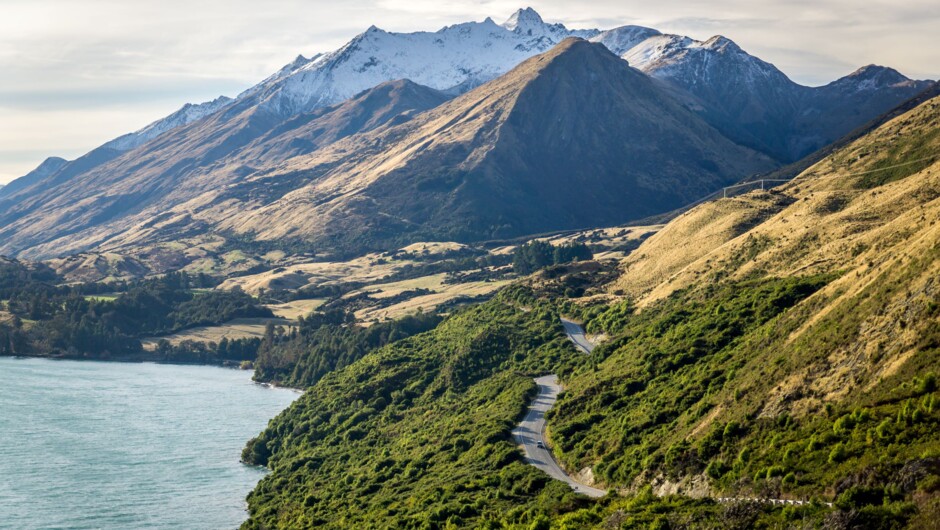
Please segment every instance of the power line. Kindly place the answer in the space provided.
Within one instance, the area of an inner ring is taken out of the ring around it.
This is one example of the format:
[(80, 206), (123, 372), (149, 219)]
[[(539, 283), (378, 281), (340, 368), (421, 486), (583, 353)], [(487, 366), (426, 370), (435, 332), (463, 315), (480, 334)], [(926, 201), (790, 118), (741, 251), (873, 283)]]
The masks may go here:
[[(937, 158), (937, 154), (931, 156), (894, 165), (860, 172), (843, 175), (834, 175), (826, 177), (818, 177), (813, 174), (814, 179), (820, 180), (836, 178), (844, 178), (858, 176), (872, 173), (880, 171), (902, 167), (929, 160), (933, 160)], [(807, 178), (811, 176), (803, 174), (793, 178), (790, 182), (803, 178)]]
[[(804, 173), (788, 180), (784, 179), (764, 179), (740, 184), (723, 188), (723, 197), (726, 198), (729, 190), (735, 189), (741, 187), (761, 183), (761, 189), (764, 189), (763, 182), (776, 182), (791, 183), (801, 179), (804, 180), (811, 178), (814, 180), (824, 180), (840, 178), (849, 178), (907, 166), (930, 160), (931, 161), (936, 159), (938, 155), (932, 155), (930, 156), (893, 165), (854, 173), (837, 175), (823, 176), (810, 175), (804, 172)], [(709, 199), (709, 195), (706, 198), (700, 199), (699, 203)], [(868, 191), (866, 190), (843, 190), (846, 191)], [(818, 190), (821, 191), (839, 191), (837, 190)]]

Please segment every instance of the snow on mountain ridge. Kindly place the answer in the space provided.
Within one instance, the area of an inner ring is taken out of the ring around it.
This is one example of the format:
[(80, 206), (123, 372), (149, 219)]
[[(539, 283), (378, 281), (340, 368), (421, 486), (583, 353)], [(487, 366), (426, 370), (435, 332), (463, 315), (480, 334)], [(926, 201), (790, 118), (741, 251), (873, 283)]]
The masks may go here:
[(512, 32), (518, 29), (525, 31), (535, 27), (544, 25), (544, 21), (536, 11), (530, 7), (517, 10), (508, 20), (501, 25)]
[(131, 150), (170, 130), (197, 120), (214, 113), (222, 108), (231, 104), (234, 100), (225, 96), (220, 96), (214, 100), (198, 104), (188, 103), (172, 114), (154, 122), (137, 131), (123, 135), (106, 143), (102, 147), (123, 151)]
[(500, 26), (522, 36), (533, 37), (547, 37), (559, 42), (565, 38), (573, 36), (588, 39), (602, 32), (596, 29), (582, 30), (569, 30), (561, 23), (547, 24), (534, 9), (529, 7), (518, 10)]
[(601, 43), (616, 55), (621, 56), (642, 42), (652, 37), (659, 36), (662, 34), (657, 30), (641, 26), (628, 25), (601, 32), (588, 40)]
[(256, 97), (260, 107), (282, 116), (294, 114), (337, 103), (386, 81), (403, 78), (441, 91), (462, 92), (501, 75), (526, 59), (549, 49), (566, 38), (573, 36), (588, 38), (599, 34), (599, 30), (570, 30), (561, 24), (546, 24), (532, 8), (517, 11), (504, 25), (497, 25), (490, 17), (481, 22), (469, 22), (445, 27), (435, 32), (393, 33), (373, 26), (337, 50), (311, 60), (284, 76), (274, 76), (239, 97)]
[(756, 93), (768, 90), (796, 90), (800, 87), (773, 65), (749, 54), (728, 38), (718, 35), (702, 41), (679, 35), (660, 34), (650, 37), (620, 55), (632, 66), (653, 77), (673, 82), (690, 90), (697, 85), (707, 85), (715, 88), (733, 83), (737, 86), (736, 90), (745, 90)]
[(860, 68), (846, 76), (826, 85), (832, 88), (839, 87), (843, 89), (857, 92), (874, 91), (882, 89), (886, 87), (909, 85), (912, 81), (893, 68), (870, 64)]
[[(488, 17), (481, 22), (468, 22), (445, 27), (435, 32), (393, 33), (373, 26), (333, 52), (306, 57), (300, 55), (264, 80), (238, 95), (235, 100), (223, 97), (197, 105), (188, 104), (172, 114), (137, 131), (117, 138), (103, 145), (104, 150), (125, 151), (136, 148), (168, 131), (237, 104), (240, 111), (247, 109), (263, 111), (282, 119), (341, 102), (388, 81), (405, 79), (454, 95), (465, 92), (508, 71), (530, 57), (546, 51), (568, 37), (578, 37), (601, 43), (632, 66), (651, 76), (673, 82), (693, 93), (711, 92), (718, 103), (727, 100), (716, 93), (783, 93), (785, 101), (795, 99), (785, 93), (808, 89), (793, 82), (771, 64), (748, 54), (732, 41), (720, 35), (701, 41), (678, 35), (665, 35), (654, 29), (640, 26), (624, 26), (608, 30), (570, 30), (562, 24), (548, 24), (532, 7), (516, 11), (503, 25)], [(848, 94), (873, 94), (885, 88), (913, 86), (917, 84), (892, 69), (870, 65), (826, 86)]]
[[(531, 7), (518, 10), (501, 25), (488, 17), (481, 22), (469, 22), (447, 26), (435, 32), (393, 33), (372, 26), (335, 51), (307, 58), (301, 55), (261, 82), (238, 95), (234, 101), (284, 118), (335, 104), (387, 81), (404, 79), (452, 94), (462, 93), (501, 75), (531, 56), (544, 52), (568, 37), (578, 37), (601, 43), (635, 67), (654, 77), (675, 81), (681, 76), (686, 85), (709, 82), (708, 76), (731, 74), (715, 70), (709, 58), (726, 58), (725, 67), (745, 76), (744, 84), (766, 82), (796, 85), (772, 65), (748, 54), (732, 41), (720, 35), (701, 41), (678, 35), (665, 35), (654, 29), (638, 26), (624, 26), (605, 31), (595, 29), (570, 30), (561, 23), (549, 24)], [(167, 131), (215, 112), (233, 102), (225, 97), (199, 105), (187, 105), (175, 113), (138, 131), (111, 141), (104, 146), (122, 151), (134, 148)], [(880, 71), (876, 81), (848, 76), (859, 83), (858, 90), (875, 90), (886, 83), (887, 75)]]

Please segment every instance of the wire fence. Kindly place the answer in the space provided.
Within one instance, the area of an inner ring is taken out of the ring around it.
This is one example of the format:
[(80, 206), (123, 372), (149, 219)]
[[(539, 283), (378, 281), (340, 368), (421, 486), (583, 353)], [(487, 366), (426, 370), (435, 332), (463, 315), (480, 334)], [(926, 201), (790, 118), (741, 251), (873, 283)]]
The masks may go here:
[[(938, 156), (937, 154), (901, 163), (869, 170), (847, 174), (841, 174), (822, 177), (805, 172), (790, 179), (762, 179), (729, 186), (723, 188), (720, 193), (713, 193), (698, 201), (689, 205), (689, 207), (714, 199), (719, 195), (723, 198), (729, 198), (729, 192), (732, 197), (735, 193), (734, 190), (749, 187), (755, 190), (758, 185), (762, 191), (779, 186), (785, 183), (800, 181), (811, 179), (815, 181), (821, 180), (840, 179), (866, 175), (882, 171), (891, 170), (924, 162), (937, 160)], [(845, 190), (819, 190), (822, 191), (867, 191), (863, 189), (847, 189)]]

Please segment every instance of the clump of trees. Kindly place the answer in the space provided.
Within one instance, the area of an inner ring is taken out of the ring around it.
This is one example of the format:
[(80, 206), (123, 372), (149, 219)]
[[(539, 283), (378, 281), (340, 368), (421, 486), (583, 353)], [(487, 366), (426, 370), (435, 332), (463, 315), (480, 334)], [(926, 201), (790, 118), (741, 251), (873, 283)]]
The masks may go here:
[(528, 274), (549, 266), (572, 262), (589, 260), (593, 259), (593, 254), (589, 247), (583, 243), (572, 242), (557, 246), (541, 240), (533, 240), (517, 247), (513, 257), (513, 270), (520, 274)]
[(314, 313), (299, 319), (299, 325), (286, 330), (270, 324), (260, 345), (255, 366), (255, 380), (300, 388), (311, 386), (328, 373), (350, 365), (371, 351), (385, 345), (434, 328), (441, 320), (440, 315), (420, 313), (389, 322), (378, 323), (368, 327), (356, 326), (353, 314), (339, 309)]
[(202, 342), (186, 340), (174, 345), (164, 338), (159, 341), (155, 350), (158, 359), (163, 362), (182, 363), (211, 363), (221, 361), (240, 362), (254, 360), (262, 341), (258, 338), (249, 338), (233, 339), (223, 338), (218, 342)]
[[(229, 291), (203, 290), (218, 283), (208, 276), (177, 273), (131, 283), (64, 285), (61, 278), (46, 266), (29, 264), (11, 260), (0, 260), (0, 304), (8, 316), (0, 321), (0, 355), (28, 355), (105, 358), (142, 352), (140, 340), (143, 336), (167, 334), (195, 326), (220, 324), (233, 318), (248, 317), (273, 317), (272, 311), (260, 305), (254, 298), (239, 290)], [(86, 296), (90, 293), (111, 292), (109, 297)], [(241, 347), (237, 356), (244, 357)]]

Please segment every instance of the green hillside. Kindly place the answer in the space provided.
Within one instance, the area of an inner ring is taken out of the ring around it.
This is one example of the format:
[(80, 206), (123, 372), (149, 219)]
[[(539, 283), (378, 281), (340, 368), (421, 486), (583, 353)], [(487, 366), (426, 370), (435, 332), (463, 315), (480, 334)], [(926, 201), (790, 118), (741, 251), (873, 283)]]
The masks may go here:
[[(934, 528), (940, 519), (940, 284), (940, 174), (929, 153), (940, 153), (940, 102), (933, 99), (832, 154), (783, 187), (700, 205), (649, 238), (620, 265), (619, 278), (577, 264), (552, 267), (478, 305), (452, 315), (431, 331), (390, 344), (325, 377), (246, 448), (245, 459), (274, 469), (249, 498), (251, 518), (245, 528), (733, 528)], [(547, 421), (554, 453), (569, 473), (612, 492), (598, 502), (579, 496), (524, 463), (509, 434), (534, 392), (532, 376), (558, 373), (565, 389)], [(607, 339), (589, 355), (579, 355), (563, 337), (559, 314), (582, 318), (589, 333)], [(786, 506), (740, 501), (750, 498), (809, 501)]]

